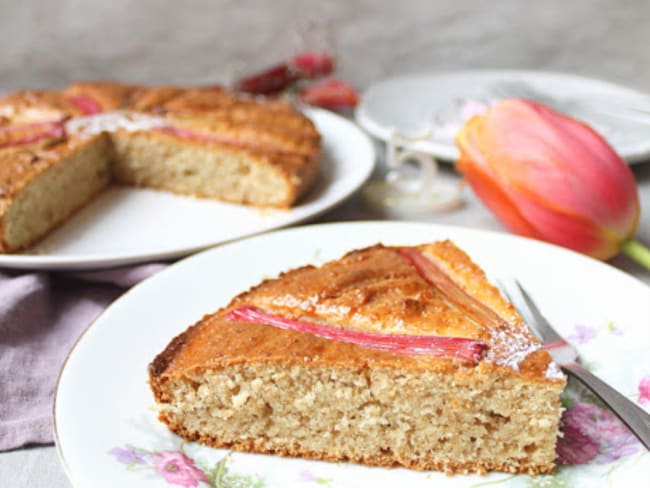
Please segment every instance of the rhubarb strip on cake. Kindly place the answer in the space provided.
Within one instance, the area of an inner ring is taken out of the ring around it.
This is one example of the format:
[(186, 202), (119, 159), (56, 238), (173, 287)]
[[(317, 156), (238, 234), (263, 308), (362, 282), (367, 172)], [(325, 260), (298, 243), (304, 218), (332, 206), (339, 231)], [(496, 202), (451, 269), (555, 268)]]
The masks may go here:
[(236, 450), (376, 465), (440, 470), (452, 473), (499, 471), (536, 474), (553, 471), (561, 408), (559, 397), (566, 380), (516, 312), (466, 254), (448, 240), (415, 247), (373, 247), (355, 251), (320, 267), (307, 266), (288, 272), (235, 297), (228, 306), (207, 316), (175, 338), (150, 366), (150, 382), (162, 421), (185, 439)]
[(264, 311), (256, 307), (250, 306), (244, 306), (229, 311), (226, 315), (227, 319), (253, 323), (269, 324), (282, 329), (306, 333), (319, 337), (352, 344), (367, 348), (413, 355), (426, 355), (455, 358), (473, 362), (478, 362), (485, 345), (482, 341), (456, 337), (423, 336), (399, 334), (383, 334), (354, 330), (315, 323), (290, 319)]

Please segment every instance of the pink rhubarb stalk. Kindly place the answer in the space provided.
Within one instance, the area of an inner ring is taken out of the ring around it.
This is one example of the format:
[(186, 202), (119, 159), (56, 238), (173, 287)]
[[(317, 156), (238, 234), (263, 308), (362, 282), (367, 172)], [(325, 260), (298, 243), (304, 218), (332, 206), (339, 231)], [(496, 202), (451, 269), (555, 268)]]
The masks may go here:
[(13, 125), (8, 125), (0, 128), (0, 135), (16, 132), (23, 131), (28, 131), (41, 132), (56, 128), (63, 127), (63, 120), (50, 120), (50, 121), (30, 123), (29, 124)]
[(161, 132), (183, 139), (204, 142), (210, 142), (228, 145), (246, 149), (247, 148), (254, 149), (265, 150), (280, 154), (295, 154), (290, 151), (272, 142), (268, 142), (256, 140), (245, 140), (225, 134), (209, 133), (202, 132), (175, 126), (164, 126), (155, 129)]
[(334, 58), (326, 52), (309, 51), (298, 54), (289, 60), (240, 79), (234, 83), (235, 90), (251, 94), (262, 95), (271, 95), (280, 93), (302, 79), (314, 79), (331, 73), (335, 66)]
[(344, 81), (336, 79), (326, 79), (308, 86), (300, 92), (300, 100), (305, 103), (315, 106), (331, 109), (348, 109), (353, 108), (359, 103), (359, 96), (355, 89), (348, 83)]
[(478, 362), (486, 346), (483, 342), (471, 339), (455, 337), (423, 336), (394, 334), (385, 334), (346, 329), (291, 319), (272, 314), (253, 306), (244, 306), (230, 311), (225, 315), (228, 319), (251, 323), (259, 323), (274, 326), (282, 329), (311, 334), (323, 338), (357, 345), (363, 347), (397, 353), (416, 355), (430, 355), (442, 357), (456, 358), (472, 362)]
[(217, 134), (213, 135), (207, 134), (203, 134), (199, 132), (189, 129), (173, 126), (164, 126), (156, 128), (159, 131), (171, 135), (175, 136), (182, 139), (199, 141), (208, 142), (212, 141), (215, 142), (224, 142), (224, 137)]
[(289, 64), (297, 69), (304, 78), (310, 79), (328, 75), (333, 72), (335, 65), (335, 61), (332, 55), (326, 52), (312, 51), (306, 51), (295, 56), (291, 59)]
[(253, 75), (238, 80), (234, 85), (235, 90), (256, 95), (269, 95), (279, 93), (301, 78), (300, 72), (294, 67), (286, 63), (282, 63), (264, 70)]
[(415, 266), (422, 277), (431, 284), (451, 303), (462, 310), (469, 316), (480, 324), (493, 324), (508, 327), (508, 324), (497, 313), (474, 298), (453, 281), (448, 274), (435, 263), (418, 250), (414, 248), (402, 248), (399, 252), (402, 257)]
[[(7, 137), (5, 141), (0, 140), (0, 149), (8, 147), (25, 145), (34, 143), (46, 138), (59, 138), (65, 136), (65, 129), (62, 121), (51, 121), (47, 122), (41, 122), (30, 124), (2, 127), (0, 129), (0, 139)], [(16, 137), (15, 134), (19, 132), (24, 132)]]
[(71, 96), (67, 99), (84, 115), (94, 115), (99, 113), (103, 111), (101, 107), (98, 102), (89, 97), (83, 96)]

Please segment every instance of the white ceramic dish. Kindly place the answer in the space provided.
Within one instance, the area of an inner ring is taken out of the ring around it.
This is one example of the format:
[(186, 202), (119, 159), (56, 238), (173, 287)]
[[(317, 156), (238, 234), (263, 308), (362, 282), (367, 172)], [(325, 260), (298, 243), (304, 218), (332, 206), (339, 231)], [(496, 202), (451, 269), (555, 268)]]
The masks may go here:
[(458, 156), (453, 137), (469, 114), (466, 101), (475, 101), (486, 104), (508, 97), (516, 97), (536, 99), (587, 123), (600, 132), (629, 164), (650, 159), (650, 140), (648, 136), (650, 124), (650, 96), (612, 83), (573, 75), (538, 71), (498, 70), (473, 70), (444, 73), (407, 76), (385, 80), (370, 87), (363, 95), (356, 113), (357, 122), (372, 135), (386, 141), (393, 129), (408, 135), (421, 134), (426, 127), (433, 126), (433, 134), (427, 140), (404, 144), (409, 148), (429, 153), (445, 161), (454, 161)]
[(337, 205), (360, 187), (370, 175), (375, 163), (375, 156), (371, 141), (357, 126), (340, 116), (324, 110), (310, 109), (306, 112), (315, 122), (323, 137), (322, 172), (314, 189), (296, 206), (289, 210), (261, 210), (250, 207), (174, 195), (170, 193), (143, 189), (112, 187), (64, 225), (34, 247), (21, 254), (0, 254), (0, 267), (31, 269), (84, 269), (116, 266), (139, 262), (178, 257), (224, 242), (301, 222), (314, 217)]
[[(600, 423), (583, 426), (601, 433), (601, 452), (589, 465), (562, 467), (556, 476), (530, 477), (497, 473), (486, 476), (447, 476), (440, 473), (366, 467), (343, 463), (329, 463), (222, 451), (194, 444), (185, 444), (157, 421), (147, 380), (147, 364), (179, 333), (204, 314), (226, 304), (232, 296), (265, 278), (305, 263), (322, 263), (352, 249), (383, 242), (389, 244), (413, 244), (451, 237), (493, 275), (504, 277), (516, 276), (530, 289), (538, 303), (566, 338), (576, 343), (585, 363), (604, 379), (636, 400), (646, 400), (637, 388), (644, 378), (650, 384), (649, 335), (646, 327), (650, 321), (650, 287), (609, 266), (558, 247), (505, 234), (433, 225), (383, 222), (318, 225), (280, 231), (220, 246), (183, 260), (135, 287), (112, 305), (83, 335), (69, 356), (61, 374), (55, 398), (55, 433), (60, 456), (76, 488), (169, 486), (173, 482), (181, 486), (292, 487), (407, 487), (509, 486), (639, 486), (635, 481), (650, 472), (650, 455), (597, 406), (591, 404), (587, 394), (571, 389), (585, 410), (600, 414)], [(206, 475), (221, 473), (222, 484), (198, 483)]]

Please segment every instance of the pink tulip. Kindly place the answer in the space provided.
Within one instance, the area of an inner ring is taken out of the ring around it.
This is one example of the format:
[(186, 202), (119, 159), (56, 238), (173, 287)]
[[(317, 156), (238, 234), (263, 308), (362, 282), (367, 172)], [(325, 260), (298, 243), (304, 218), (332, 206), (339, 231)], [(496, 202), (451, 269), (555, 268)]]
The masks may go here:
[(472, 117), (458, 133), (456, 141), (461, 153), (456, 165), (476, 194), (496, 215), (506, 227), (519, 234), (555, 243), (601, 259), (610, 258), (626, 247), (649, 267), (650, 261), (647, 249), (632, 239), (638, 225), (640, 208), (635, 180), (629, 167), (599, 134), (586, 125), (535, 102), (519, 99), (507, 99), (491, 107), (483, 114)]

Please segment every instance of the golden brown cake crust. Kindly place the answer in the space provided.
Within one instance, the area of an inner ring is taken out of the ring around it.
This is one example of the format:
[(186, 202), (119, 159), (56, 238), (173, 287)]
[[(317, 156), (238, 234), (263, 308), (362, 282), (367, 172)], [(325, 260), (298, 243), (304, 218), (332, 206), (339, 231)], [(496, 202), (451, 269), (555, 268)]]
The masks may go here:
[(30, 147), (20, 151), (0, 151), (0, 198), (11, 199), (28, 183), (38, 175), (64, 158), (68, 156), (81, 147), (88, 144), (93, 144), (95, 140), (105, 138), (105, 135), (101, 134), (89, 139), (83, 140), (76, 138), (70, 138), (61, 142), (45, 148)]
[(51, 90), (22, 90), (0, 98), (0, 126), (8, 124), (26, 124), (37, 122), (60, 120), (69, 117), (82, 114), (79, 111), (63, 92)]
[(336, 326), (373, 332), (460, 337), (486, 341), (489, 361), (481, 361), (477, 367), (487, 370), (498, 368), (506, 372), (513, 372), (514, 357), (530, 351), (516, 363), (517, 374), (536, 381), (547, 382), (559, 381), (548, 377), (546, 373), (552, 361), (549, 355), (540, 349), (539, 344), (512, 306), (506, 302), (467, 255), (448, 240), (419, 247), (430, 256), (441, 255), (464, 271), (462, 286), (472, 294), (482, 293), (481, 298), (506, 319), (511, 328), (510, 335), (517, 336), (520, 343), (505, 348), (499, 324), (486, 325), (477, 323), (466, 315), (449, 307), (446, 301), (394, 247), (376, 246), (353, 252), (320, 268), (307, 266), (284, 273), (280, 278), (266, 281), (233, 299), (228, 307), (206, 317), (175, 339), (167, 350), (154, 361), (151, 372), (154, 377), (178, 375), (194, 367), (215, 367), (240, 361), (292, 361), (292, 350), (300, 362), (307, 356), (312, 363), (333, 364), (347, 363), (370, 364), (391, 364), (404, 369), (423, 370), (459, 371), (469, 366), (456, 360), (431, 356), (413, 356), (384, 352), (263, 325), (242, 323), (223, 317), (228, 310), (246, 305), (254, 305), (290, 318), (319, 321)]
[(63, 92), (67, 97), (86, 97), (95, 102), (100, 106), (102, 111), (117, 110), (131, 107), (135, 96), (145, 88), (141, 86), (133, 84), (126, 84), (115, 82), (76, 82), (66, 88)]
[[(393, 371), (399, 377), (444, 377), (449, 385), (489, 385), (509, 391), (514, 385), (532, 388), (551, 397), (563, 388), (566, 378), (550, 374), (552, 362), (514, 309), (487, 280), (482, 270), (461, 250), (448, 240), (416, 247), (429, 259), (445, 267), (458, 285), (500, 315), (510, 330), (504, 332), (502, 323), (478, 323), (448, 302), (402, 254), (403, 248), (378, 245), (348, 253), (342, 258), (319, 267), (306, 266), (286, 272), (276, 279), (269, 279), (234, 298), (228, 306), (203, 318), (171, 341), (149, 366), (149, 381), (156, 401), (161, 407), (159, 418), (184, 439), (220, 448), (331, 461), (349, 461), (375, 466), (405, 466), (417, 470), (430, 469), (454, 473), (497, 471), (536, 474), (554, 472), (552, 452), (538, 462), (526, 456), (506, 461), (483, 455), (479, 461), (445, 459), (421, 455), (407, 459), (387, 448), (364, 455), (341, 454), (341, 449), (314, 451), (297, 444), (273, 442), (270, 438), (235, 434), (234, 438), (224, 438), (198, 428), (188, 428), (176, 411), (178, 385), (187, 384), (194, 401), (206, 401), (211, 387), (199, 385), (213, 374), (232, 371), (226, 378), (236, 377), (243, 368), (251, 371), (254, 379), (260, 371), (307, 371), (316, 375), (326, 372), (327, 378), (342, 378), (347, 371), (369, 386), (372, 372)], [(231, 310), (249, 304), (287, 318), (370, 332), (460, 337), (485, 341), (487, 349), (478, 363), (445, 357), (393, 353), (257, 323), (242, 322), (225, 315)], [(545, 416), (559, 411), (559, 402), (546, 397)], [(471, 402), (466, 395), (457, 405), (451, 398), (451, 408), (465, 409)], [(558, 420), (549, 420), (551, 450)], [(290, 405), (300, 400), (299, 396), (285, 401)], [(232, 387), (238, 392), (240, 385), (235, 383)]]

